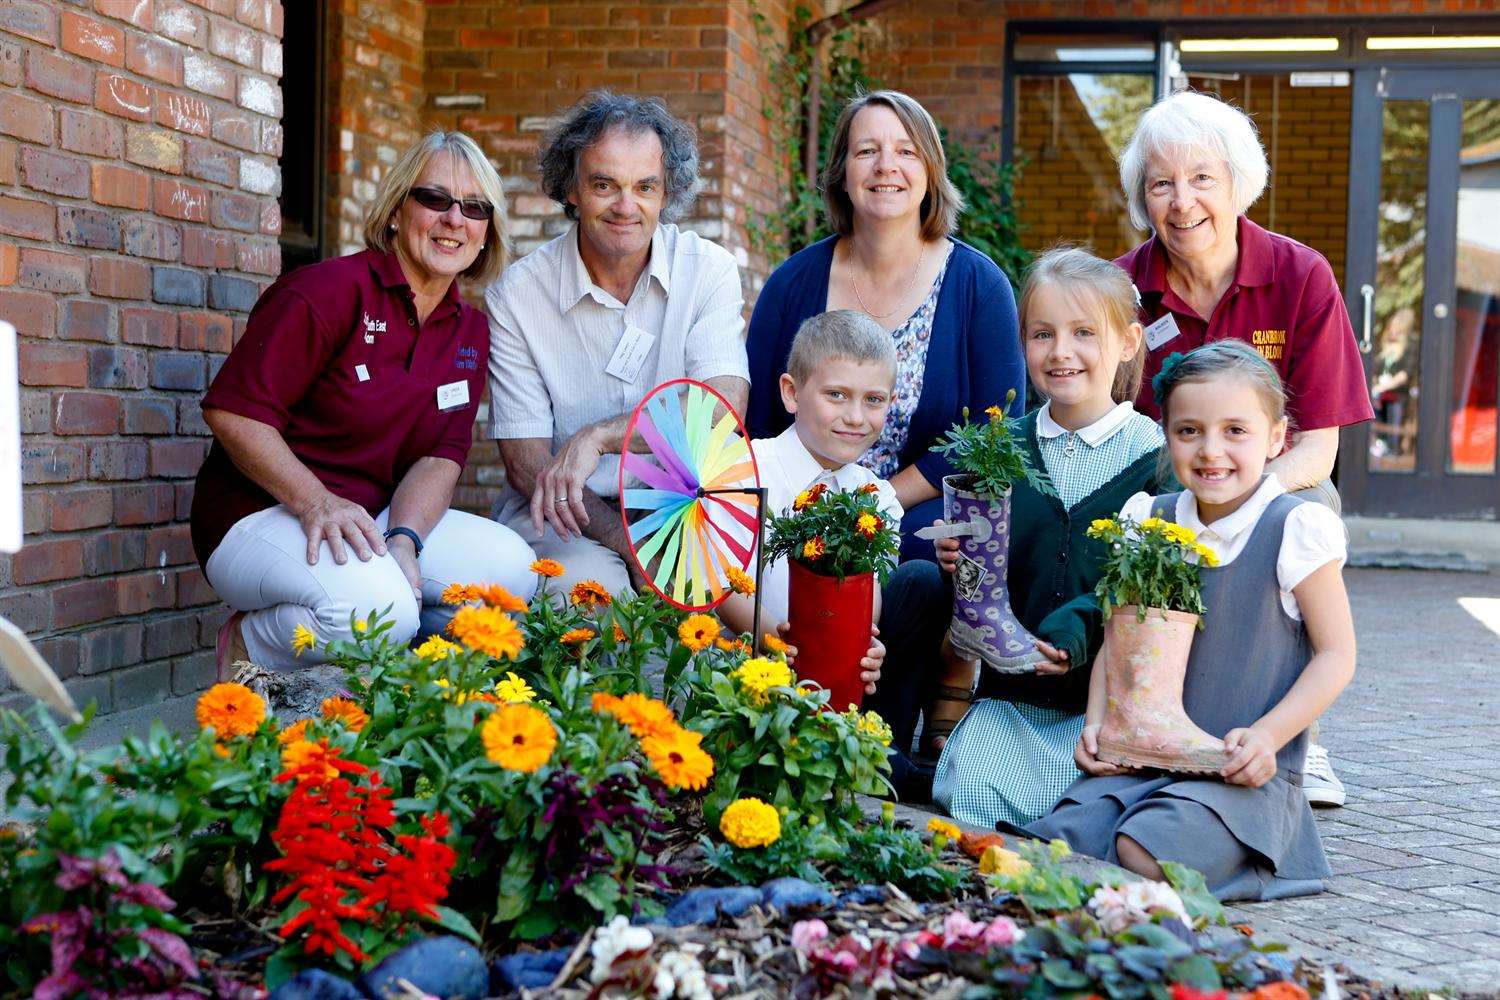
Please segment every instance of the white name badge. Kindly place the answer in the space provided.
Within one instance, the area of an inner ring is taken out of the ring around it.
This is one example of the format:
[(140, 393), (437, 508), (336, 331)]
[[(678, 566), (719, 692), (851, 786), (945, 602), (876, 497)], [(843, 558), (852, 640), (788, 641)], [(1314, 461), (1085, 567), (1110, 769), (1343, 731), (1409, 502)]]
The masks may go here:
[(18, 362), (17, 337), (13, 325), (0, 321), (0, 552), (15, 552), (20, 549), (23, 537), (21, 476)]
[(461, 408), (469, 404), (469, 387), (466, 379), (439, 386), (436, 391), (437, 404), (439, 411), (447, 411)]
[(1153, 351), (1181, 335), (1173, 314), (1167, 313), (1145, 328), (1144, 335), (1148, 351)]
[(370, 379), (370, 375), (367, 366), (363, 364), (357, 364), (355, 367), (355, 373), (359, 382), (365, 382)]
[(635, 382), (655, 340), (655, 336), (636, 327), (627, 325), (619, 343), (606, 368), (606, 373), (628, 384)]

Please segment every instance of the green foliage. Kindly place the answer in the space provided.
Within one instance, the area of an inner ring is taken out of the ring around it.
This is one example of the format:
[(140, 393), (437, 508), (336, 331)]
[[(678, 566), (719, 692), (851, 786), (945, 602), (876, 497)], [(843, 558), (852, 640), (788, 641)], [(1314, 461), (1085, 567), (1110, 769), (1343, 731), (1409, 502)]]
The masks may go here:
[(1103, 541), (1109, 547), (1102, 574), (1096, 589), (1106, 620), (1116, 607), (1136, 605), (1138, 620), (1144, 621), (1148, 608), (1204, 615), (1201, 596), (1200, 568), (1218, 563), (1212, 551), (1200, 544), (1191, 530), (1157, 517), (1150, 517), (1139, 523), (1124, 517), (1094, 520), (1087, 531), (1088, 536)]
[(875, 571), (883, 583), (895, 567), (900, 545), (899, 524), (889, 524), (879, 506), (879, 495), (873, 487), (849, 491), (832, 491), (820, 483), (796, 497), (791, 513), (771, 518), (768, 525), (767, 562), (790, 557), (814, 573), (841, 578)]
[(715, 842), (706, 836), (700, 838), (707, 863), (731, 885), (758, 885), (773, 878), (796, 877), (819, 885), (828, 881), (818, 865), (838, 856), (843, 847), (816, 816), (802, 817), (789, 813), (782, 817), (780, 837), (772, 844), (761, 847), (741, 848), (727, 842)]
[(1207, 887), (1204, 876), (1196, 870), (1175, 862), (1158, 861), (1168, 884), (1176, 890), (1190, 916), (1196, 921), (1220, 925), (1227, 924), (1227, 911)]
[(897, 826), (887, 810), (879, 822), (866, 825), (846, 835), (842, 848), (831, 860), (832, 867), (841, 875), (859, 883), (894, 883), (915, 899), (924, 900), (950, 897), (963, 880), (963, 873), (957, 868), (941, 862), (941, 852), (908, 827)]
[(998, 498), (1007, 494), (1016, 482), (1024, 481), (1034, 489), (1047, 495), (1055, 495), (1050, 482), (1032, 465), (1019, 420), (1004, 415), (1015, 399), (1015, 390), (1009, 390), (1003, 404), (989, 407), (982, 422), (971, 422), (968, 407), (963, 410), (963, 421), (954, 425), (932, 450), (942, 454), (967, 477), (959, 483), (960, 488), (981, 496)]

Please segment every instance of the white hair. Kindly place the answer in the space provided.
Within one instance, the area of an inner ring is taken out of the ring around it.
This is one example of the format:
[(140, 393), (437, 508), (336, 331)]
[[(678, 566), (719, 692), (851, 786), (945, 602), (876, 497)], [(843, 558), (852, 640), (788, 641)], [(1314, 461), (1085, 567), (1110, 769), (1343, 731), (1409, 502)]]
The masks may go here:
[(1208, 153), (1225, 164), (1230, 176), (1231, 197), (1237, 213), (1242, 214), (1260, 197), (1267, 183), (1269, 167), (1254, 124), (1244, 112), (1210, 95), (1192, 92), (1182, 92), (1163, 99), (1144, 112), (1120, 158), (1120, 177), (1132, 224), (1140, 230), (1151, 230), (1145, 195), (1147, 163), (1154, 156), (1165, 156), (1177, 161), (1196, 153)]

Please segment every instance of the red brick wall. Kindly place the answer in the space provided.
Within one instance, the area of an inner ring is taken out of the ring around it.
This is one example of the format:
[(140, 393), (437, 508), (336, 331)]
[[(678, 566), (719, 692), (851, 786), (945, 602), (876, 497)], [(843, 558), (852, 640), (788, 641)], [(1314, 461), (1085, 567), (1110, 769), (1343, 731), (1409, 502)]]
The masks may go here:
[(26, 545), (15, 557), (0, 557), (0, 612), (39, 640), (39, 646), (81, 701), (97, 698), (104, 712), (198, 689), (211, 679), (210, 643), (222, 615), (194, 563), (186, 523), (194, 475), (208, 443), (197, 402), (257, 295), (280, 266), (278, 231), (281, 6), (271, 0), (96, 0), (5, 0), (0, 6), (0, 315), (20, 330)]

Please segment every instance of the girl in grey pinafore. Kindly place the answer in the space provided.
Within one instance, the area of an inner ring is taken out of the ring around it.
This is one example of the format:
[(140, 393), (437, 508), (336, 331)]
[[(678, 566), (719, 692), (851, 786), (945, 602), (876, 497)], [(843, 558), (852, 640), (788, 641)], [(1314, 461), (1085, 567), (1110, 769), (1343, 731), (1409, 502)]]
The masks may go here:
[[(1221, 900), (1269, 900), (1319, 892), (1330, 870), (1301, 786), (1307, 735), (1304, 731), (1277, 752), (1277, 775), (1259, 788), (1153, 772), (1081, 778), (1070, 786), (1052, 812), (1021, 830), (1042, 839), (1061, 837), (1079, 852), (1117, 863), (1116, 836), (1129, 835), (1157, 860), (1178, 862), (1203, 872), (1210, 890)], [(1253, 723), (1281, 702), (1313, 655), (1303, 623), (1288, 616), (1281, 604), (1276, 569), (1287, 514), (1302, 500), (1283, 494), (1265, 508), (1242, 552), (1223, 567), (1201, 569), (1205, 627), (1195, 637), (1187, 668), (1183, 697), (1185, 711), (1197, 726), (1217, 737)], [(1171, 521), (1178, 494), (1155, 498), (1151, 513)]]

